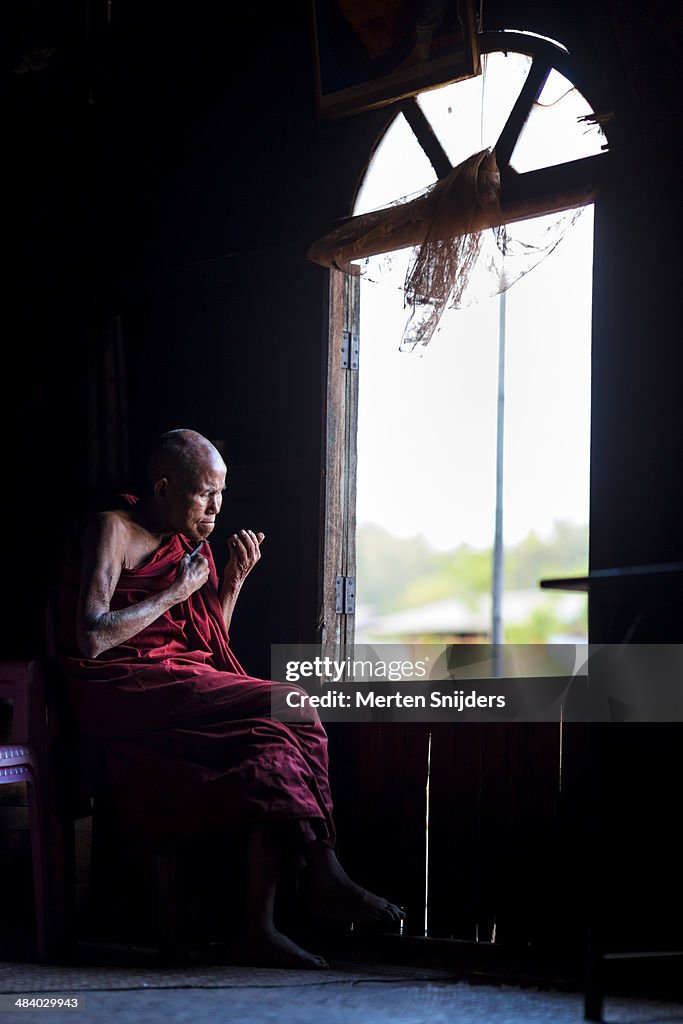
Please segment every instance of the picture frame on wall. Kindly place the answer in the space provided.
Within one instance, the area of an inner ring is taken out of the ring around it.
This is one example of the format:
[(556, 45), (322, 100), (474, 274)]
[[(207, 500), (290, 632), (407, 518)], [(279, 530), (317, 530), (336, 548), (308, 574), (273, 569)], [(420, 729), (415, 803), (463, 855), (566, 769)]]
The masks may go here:
[(339, 117), (382, 106), (425, 90), (479, 74), (479, 53), (473, 0), (310, 0), (311, 8), (317, 95), (317, 111), (320, 117)]

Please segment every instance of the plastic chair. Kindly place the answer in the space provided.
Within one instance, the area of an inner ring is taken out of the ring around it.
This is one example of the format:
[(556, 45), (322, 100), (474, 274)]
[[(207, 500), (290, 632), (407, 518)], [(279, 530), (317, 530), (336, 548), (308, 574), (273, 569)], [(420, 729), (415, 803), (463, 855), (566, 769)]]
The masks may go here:
[[(96, 798), (100, 768), (97, 757), (82, 740), (76, 727), (55, 653), (53, 621), (48, 609), (47, 657), (44, 663), (36, 660), (0, 662), (0, 699), (9, 699), (13, 706), (9, 742), (0, 745), (0, 786), (26, 782), (33, 872), (37, 957), (42, 960), (55, 941), (61, 948), (70, 946), (75, 938), (75, 820), (93, 813), (91, 797)], [(162, 958), (175, 958), (179, 948), (175, 844), (167, 844), (155, 853), (153, 874), (157, 908), (156, 921), (157, 947)]]
[(0, 662), (0, 698), (8, 698), (14, 704), (9, 744), (0, 745), (0, 786), (25, 782), (27, 789), (32, 858), (36, 931), (36, 943), (38, 958), (43, 958), (46, 949), (48, 914), (47, 858), (46, 853), (46, 812), (45, 785), (47, 758), (47, 728), (41, 664), (36, 661)]

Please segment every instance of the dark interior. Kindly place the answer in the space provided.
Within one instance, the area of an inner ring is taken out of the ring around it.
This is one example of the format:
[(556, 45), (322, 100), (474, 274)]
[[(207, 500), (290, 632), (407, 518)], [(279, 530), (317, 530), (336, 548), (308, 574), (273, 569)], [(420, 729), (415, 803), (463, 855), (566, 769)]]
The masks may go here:
[[(3, 538), (4, 599), (2, 659), (33, 657), (44, 648), (44, 614), (66, 526), (106, 492), (134, 489), (147, 443), (162, 430), (187, 425), (224, 444), (231, 473), (216, 544), (247, 521), (267, 533), (267, 554), (241, 600), (231, 639), (249, 674), (268, 677), (271, 642), (315, 642), (319, 571), (322, 402), (328, 272), (305, 259), (308, 244), (350, 213), (361, 176), (392, 113), (388, 107), (337, 120), (317, 119), (308, 7), (305, 3), (177, 5), (114, 0), (108, 28), (105, 5), (11, 1), (3, 46), (11, 105), (5, 124), (6, 207), (12, 226), (5, 264), (10, 286), (2, 381), (6, 448)], [(596, 203), (593, 324), (590, 569), (681, 561), (683, 421), (683, 258), (680, 244), (683, 95), (681, 72), (683, 24), (672, 3), (599, 0), (557, 4), (544, 0), (485, 0), (485, 29), (528, 29), (564, 42), (575, 58), (594, 108), (616, 113), (607, 134), (620, 171), (607, 176)], [(462, 734), (442, 725), (435, 730), (433, 757), (433, 938), (467, 942), (487, 938), (496, 919), (496, 949), (527, 956), (537, 977), (567, 976), (579, 969), (586, 918), (599, 898), (608, 944), (622, 949), (681, 948), (680, 723), (604, 727), (601, 801), (586, 827), (592, 772), (581, 727), (566, 731), (566, 786), (560, 799), (551, 779), (552, 739), (545, 725), (475, 725)], [(421, 724), (331, 729), (341, 857), (368, 886), (381, 885), (399, 901), (419, 908), (423, 825), (418, 813), (427, 738)], [(635, 643), (678, 643), (683, 617), (682, 576), (653, 597), (644, 584), (590, 595), (591, 642), (619, 643), (641, 607)], [(11, 73), (27, 48), (55, 47), (43, 72)], [(642, 18), (642, 50), (634, 57), (617, 30), (616, 7), (625, 21)], [(106, 385), (112, 338), (119, 338), (126, 365), (116, 395)], [(598, 819), (602, 858), (598, 876), (592, 872)], [(444, 958), (443, 944), (435, 941), (418, 955)]]

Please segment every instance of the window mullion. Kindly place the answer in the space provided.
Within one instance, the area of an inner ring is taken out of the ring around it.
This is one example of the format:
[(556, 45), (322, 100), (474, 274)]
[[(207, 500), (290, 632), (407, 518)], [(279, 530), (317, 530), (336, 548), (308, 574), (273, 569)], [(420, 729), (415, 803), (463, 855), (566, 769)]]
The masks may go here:
[(521, 133), (527, 121), (534, 103), (538, 100), (552, 67), (547, 61), (534, 60), (515, 104), (495, 146), (496, 160), (501, 172), (508, 167), (511, 157)]
[(439, 179), (445, 178), (452, 169), (452, 165), (446, 153), (416, 98), (412, 97), (403, 101), (400, 108), (415, 137), (431, 164)]

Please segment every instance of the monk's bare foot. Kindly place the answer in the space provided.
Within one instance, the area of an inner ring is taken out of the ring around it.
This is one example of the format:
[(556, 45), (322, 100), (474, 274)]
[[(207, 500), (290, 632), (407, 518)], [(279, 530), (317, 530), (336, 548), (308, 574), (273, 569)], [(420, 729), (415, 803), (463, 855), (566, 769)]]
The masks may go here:
[(349, 880), (348, 884), (312, 885), (309, 892), (309, 912), (314, 916), (324, 917), (329, 919), (356, 923), (397, 924), (405, 917), (404, 912), (397, 906), (385, 899), (366, 890)]
[(272, 928), (267, 930), (252, 934), (247, 937), (245, 956), (246, 961), (252, 965), (281, 968), (322, 970), (328, 968), (328, 964), (322, 957), (308, 952), (276, 929)]
[(397, 906), (387, 900), (364, 889), (351, 880), (339, 863), (333, 851), (328, 848), (317, 851), (309, 861), (310, 875), (308, 890), (308, 902), (309, 912), (314, 916), (357, 923), (395, 924), (405, 917), (405, 913)]

